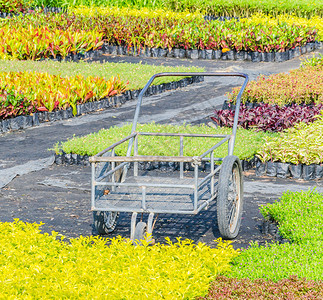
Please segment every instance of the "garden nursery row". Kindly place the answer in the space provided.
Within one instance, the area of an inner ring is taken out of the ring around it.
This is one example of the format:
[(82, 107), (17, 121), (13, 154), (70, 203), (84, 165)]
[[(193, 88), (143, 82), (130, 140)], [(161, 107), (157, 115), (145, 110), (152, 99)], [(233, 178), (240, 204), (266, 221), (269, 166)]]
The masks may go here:
[[(133, 90), (127, 90), (124, 84), (116, 77), (106, 81), (102, 78), (87, 77), (85, 80), (82, 76), (60, 78), (57, 83), (55, 76), (44, 73), (14, 73), (0, 73), (0, 86), (2, 82), (9, 89), (8, 93), (5, 89), (0, 97), (0, 133), (37, 126), (41, 123), (50, 122), (71, 118), (93, 112), (119, 106), (130, 100), (137, 99), (141, 89)], [(150, 86), (144, 95), (145, 97), (161, 93), (166, 91), (184, 87), (191, 84), (200, 82), (204, 80), (202, 76), (194, 76), (176, 81)], [(16, 85), (11, 87), (8, 83), (11, 77), (15, 78), (17, 83), (21, 74), (25, 85), (21, 86)], [(52, 76), (53, 77), (54, 87), (49, 83)], [(4, 81), (1, 80), (1, 74), (6, 76)], [(90, 81), (94, 85), (86, 86)], [(37, 80), (37, 86), (34, 84)], [(85, 82), (85, 86), (81, 85)]]
[(157, 56), (210, 59), (249, 60), (257, 62), (262, 61), (284, 61), (313, 50), (322, 46), (323, 18), (314, 18), (309, 20), (293, 16), (283, 15), (278, 18), (264, 15), (254, 15), (247, 19), (233, 19), (222, 22), (217, 20), (205, 21), (203, 15), (193, 14), (176, 16), (162, 11), (152, 14), (148, 11), (142, 16), (142, 11), (126, 10), (83, 8), (75, 8), (72, 12), (64, 13), (52, 13), (32, 12), (28, 14), (1, 19), (0, 39), (1, 43), (0, 52), (0, 59), (38, 60), (44, 58), (63, 59), (67, 58), (72, 59), (76, 54), (91, 56), (94, 50), (104, 53), (124, 55)]
[(8, 0), (0, 4), (0, 11), (16, 13), (19, 12), (25, 12), (32, 7), (47, 7), (52, 9), (51, 11), (58, 11), (63, 8), (67, 9), (80, 6), (127, 7), (131, 7), (139, 9), (147, 8), (154, 9), (166, 9), (178, 12), (194, 12), (198, 11), (207, 15), (217, 16), (242, 17), (248, 17), (253, 14), (257, 13), (274, 14), (280, 15), (285, 13), (292, 14), (302, 17), (323, 16), (323, 5), (321, 1), (317, 0), (285, 0), (277, 2), (269, 0), (261, 0), (263, 1), (251, 0), (244, 1), (238, 0), (225, 1), (215, 0), (192, 0), (188, 1), (182, 0), (175, 1), (171, 0), (163, 0), (159, 1), (149, 0), (145, 1), (123, 0), (75, 0), (71, 1), (63, 0)]

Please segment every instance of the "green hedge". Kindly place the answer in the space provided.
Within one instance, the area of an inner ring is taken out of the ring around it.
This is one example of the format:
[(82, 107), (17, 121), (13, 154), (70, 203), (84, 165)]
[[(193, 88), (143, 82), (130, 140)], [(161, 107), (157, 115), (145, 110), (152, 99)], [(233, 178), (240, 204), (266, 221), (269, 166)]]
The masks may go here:
[(292, 241), (292, 243), (279, 244), (275, 243), (260, 246), (256, 243), (252, 243), (249, 249), (242, 251), (241, 255), (235, 259), (233, 271), (230, 277), (235, 278), (244, 278), (255, 279), (259, 278), (270, 279), (276, 281), (296, 275), (300, 278), (319, 280), (323, 280), (323, 233), (322, 229), (323, 203), (323, 195), (315, 190), (298, 192), (287, 192), (277, 201), (273, 204), (268, 204), (262, 207), (261, 211), (265, 218), (278, 222), (279, 231), (284, 237)]

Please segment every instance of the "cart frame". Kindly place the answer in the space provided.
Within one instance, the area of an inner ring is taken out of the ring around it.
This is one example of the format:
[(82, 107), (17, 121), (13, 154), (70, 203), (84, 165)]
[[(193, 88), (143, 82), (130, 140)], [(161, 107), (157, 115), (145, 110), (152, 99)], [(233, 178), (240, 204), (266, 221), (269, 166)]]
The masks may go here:
[[(228, 156), (232, 156), (233, 154), (238, 122), (238, 117), (242, 94), (248, 82), (248, 75), (241, 73), (201, 72), (197, 73), (161, 73), (153, 75), (140, 93), (138, 97), (131, 134), (90, 158), (92, 173), (91, 196), (91, 210), (96, 211), (104, 211), (133, 212), (131, 223), (131, 238), (134, 239), (137, 213), (149, 213), (147, 233), (151, 233), (153, 229), (152, 220), (155, 213), (196, 214), (203, 209), (208, 207), (209, 203), (217, 197), (215, 187), (218, 183), (214, 176), (221, 170), (222, 164), (216, 166), (214, 162), (221, 162), (224, 158), (214, 157), (214, 150), (228, 141)], [(136, 130), (137, 123), (144, 94), (155, 79), (164, 76), (218, 76), (241, 77), (245, 79), (239, 92), (237, 97), (232, 134), (215, 135), (209, 134), (158, 133), (138, 132)], [(191, 163), (194, 169), (194, 175), (190, 184), (163, 183), (161, 177), (161, 182), (141, 182), (138, 176), (138, 162), (177, 162), (180, 166), (179, 178), (184, 179), (184, 163)], [(193, 205), (192, 209), (168, 209), (163, 206), (152, 209), (147, 207), (146, 194), (146, 188), (185, 189), (192, 189), (193, 193)], [(96, 193), (96, 186), (110, 186), (113, 193), (117, 187), (138, 187), (141, 191), (141, 208), (139, 209), (132, 206), (111, 207), (107, 204), (97, 204)], [(138, 155), (138, 140), (140, 136), (171, 136), (178, 137), (180, 141), (179, 156), (148, 156)], [(202, 154), (198, 156), (189, 157), (183, 156), (184, 150), (184, 139), (188, 137), (200, 137), (222, 139)], [(208, 182), (210, 182), (211, 196), (208, 200), (199, 201), (199, 189)], [(111, 164), (110, 170), (96, 179), (96, 168), (99, 163), (107, 163)], [(210, 171), (204, 178), (199, 178), (199, 166), (206, 161), (210, 162)], [(115, 156), (115, 148), (125, 142), (128, 142), (128, 146), (126, 156)], [(127, 173), (131, 163), (134, 165), (133, 172), (133, 176), (139, 179), (135, 182), (126, 182)], [(122, 175), (121, 180), (116, 180), (116, 173), (118, 170), (122, 171)], [(103, 156), (109, 152), (110, 156)]]

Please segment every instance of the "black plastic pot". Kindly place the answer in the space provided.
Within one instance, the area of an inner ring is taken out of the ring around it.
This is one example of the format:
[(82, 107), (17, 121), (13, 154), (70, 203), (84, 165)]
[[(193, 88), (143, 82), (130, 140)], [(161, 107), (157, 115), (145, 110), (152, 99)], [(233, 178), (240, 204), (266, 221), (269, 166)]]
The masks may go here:
[(204, 49), (199, 49), (198, 52), (198, 59), (206, 59), (206, 50)]
[(275, 60), (275, 52), (263, 52), (262, 55), (262, 61), (269, 62), (274, 62)]
[(15, 117), (17, 118), (9, 119), (10, 129), (12, 130), (16, 130), (20, 129), (19, 123), (18, 120), (19, 119), (20, 121), (19, 117)]
[(317, 164), (315, 167), (315, 179), (319, 179), (323, 178), (323, 164)]
[(72, 158), (70, 153), (65, 153), (64, 156), (64, 163), (68, 165), (72, 165), (73, 163)]
[(72, 110), (73, 109), (69, 108), (65, 110), (63, 110), (61, 111), (62, 119), (67, 119), (72, 117), (73, 116), (72, 111)]
[(61, 165), (63, 164), (64, 154), (60, 153), (59, 154), (55, 154), (55, 162), (57, 165)]
[(266, 220), (264, 220), (261, 227), (261, 233), (265, 235), (269, 234), (268, 233), (269, 225), (270, 222)]
[(246, 54), (246, 60), (248, 61), (252, 61), (252, 52), (249, 52), (249, 50)]
[(100, 109), (100, 105), (101, 105), (100, 101), (93, 101), (92, 104), (92, 111), (98, 111)]
[(222, 53), (222, 51), (220, 50), (214, 50), (214, 59), (221, 59)]
[[(50, 122), (53, 122), (58, 120), (58, 116), (56, 112), (54, 111), (48, 113), (48, 118)], [(61, 116), (60, 117), (61, 119)]]
[(267, 164), (267, 170), (266, 174), (271, 177), (276, 177), (277, 173), (277, 163), (275, 162), (268, 161)]
[(151, 57), (152, 56), (151, 49), (151, 48), (146, 47), (144, 50), (145, 56), (147, 57)]
[(298, 47), (295, 47), (294, 57), (299, 57), (301, 54), (301, 47), (297, 46)]
[(205, 52), (205, 59), (210, 60), (212, 60), (214, 56), (213, 50), (211, 49), (206, 49)]
[(158, 57), (159, 51), (159, 49), (157, 48), (153, 48), (151, 49), (152, 57)]
[(7, 132), (11, 129), (10, 126), (10, 121), (7, 119), (3, 120), (2, 121), (2, 130), (3, 132)]
[(266, 163), (264, 163), (259, 160), (257, 160), (256, 163), (256, 167), (255, 172), (256, 176), (262, 176), (266, 174)]
[(225, 54), (227, 58), (227, 60), (235, 60), (236, 58), (236, 52), (232, 50), (228, 51), (225, 53)]
[(275, 52), (275, 61), (278, 62), (283, 62), (288, 60), (288, 52)]
[(117, 55), (126, 55), (126, 50), (124, 46), (117, 46)]
[(93, 103), (91, 102), (87, 102), (83, 104), (86, 112), (92, 112), (93, 110)]
[(310, 164), (312, 165), (303, 165), (303, 172), (302, 176), (304, 180), (311, 180), (315, 179), (315, 164)]
[(24, 128), (32, 127), (33, 125), (33, 117), (28, 115), (29, 116), (24, 116), (25, 121), (24, 124)]
[(38, 113), (34, 113), (32, 117), (33, 118), (33, 122), (32, 120), (33, 123), (33, 126), (39, 126), (40, 122), (39, 121)]
[(1, 119), (0, 121), (0, 134), (4, 132), (3, 130), (2, 121)]
[(107, 47), (108, 53), (113, 55), (117, 55), (117, 46), (113, 45), (108, 45)]
[(185, 58), (186, 56), (186, 50), (184, 49), (179, 49), (179, 58)]
[[(187, 58), (196, 59), (200, 58), (199, 57), (199, 50), (195, 49), (191, 49), (193, 50), (187, 50)], [(190, 56), (189, 58), (189, 54), (190, 52)]]
[(166, 48), (167, 49), (159, 48), (159, 56), (162, 57), (166, 57), (167, 55), (168, 49)]
[(236, 60), (241, 61), (247, 60), (246, 59), (246, 51), (238, 51), (240, 52), (236, 52)]
[(71, 164), (76, 165), (77, 165), (77, 157), (78, 155), (73, 153), (72, 155), (71, 153)]
[(174, 49), (171, 49), (169, 52), (169, 49), (168, 49), (166, 57), (174, 57)]
[(289, 49), (288, 52), (289, 56), (288, 57), (289, 60), (294, 58), (295, 56), (295, 54), (296, 50), (294, 49)]
[(306, 44), (306, 48), (307, 52), (310, 52), (314, 51), (315, 47), (315, 46), (314, 42), (311, 42)]
[(83, 104), (79, 104), (81, 105), (77, 105), (77, 116), (79, 116), (85, 113), (85, 109)]
[(260, 62), (261, 60), (261, 54), (258, 52), (252, 52), (251, 54), (251, 58), (252, 62)]
[(302, 170), (303, 168), (302, 164), (294, 165), (296, 164), (290, 164), (289, 169), (292, 177), (296, 179), (297, 179), (301, 178), (302, 174)]
[(277, 177), (280, 178), (286, 178), (290, 176), (289, 169), (289, 165), (291, 164), (287, 163), (284, 163), (280, 162), (278, 163), (277, 164)]
[(175, 58), (179, 58), (180, 54), (180, 49), (176, 48), (174, 49), (173, 50), (174, 56)]
[(242, 160), (242, 167), (243, 171), (246, 171), (252, 169), (254, 166), (254, 159), (250, 160)]
[(137, 99), (139, 95), (139, 90), (132, 90), (134, 91), (130, 91), (131, 95), (132, 100), (133, 99)]

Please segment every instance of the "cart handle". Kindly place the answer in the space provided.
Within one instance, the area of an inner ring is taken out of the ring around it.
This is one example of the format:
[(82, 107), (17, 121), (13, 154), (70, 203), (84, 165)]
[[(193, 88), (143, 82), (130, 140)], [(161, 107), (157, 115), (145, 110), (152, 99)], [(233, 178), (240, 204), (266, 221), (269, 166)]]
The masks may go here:
[[(131, 132), (132, 134), (136, 132), (136, 128), (142, 102), (143, 96), (149, 87), (155, 79), (159, 77), (170, 76), (224, 76), (239, 77), (246, 78), (238, 94), (236, 104), (236, 108), (234, 118), (232, 137), (229, 142), (229, 155), (233, 155), (236, 134), (238, 121), (238, 117), (240, 108), (241, 98), (243, 92), (248, 82), (249, 78), (247, 74), (235, 72), (162, 72), (164, 73), (159, 73), (152, 76), (140, 93), (138, 97), (138, 101), (136, 107), (133, 123)], [(128, 147), (126, 156), (130, 156), (133, 143), (133, 138), (131, 138)]]

